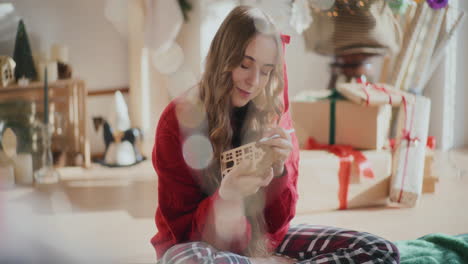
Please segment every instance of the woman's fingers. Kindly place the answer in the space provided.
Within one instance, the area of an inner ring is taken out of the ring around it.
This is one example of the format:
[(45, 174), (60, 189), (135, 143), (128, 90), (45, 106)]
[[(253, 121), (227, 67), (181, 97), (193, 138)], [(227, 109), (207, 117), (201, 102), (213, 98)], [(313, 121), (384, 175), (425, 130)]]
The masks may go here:
[(278, 144), (272, 142), (272, 144), (268, 144), (269, 148), (270, 146), (272, 151), (273, 151), (274, 161), (279, 161), (283, 162), (286, 161), (290, 154), (293, 148), (291, 143), (287, 142), (282, 142)]
[(274, 176), (273, 169), (271, 168), (267, 171), (266, 176), (261, 183), (261, 186), (265, 187), (269, 185)]
[(277, 136), (280, 138), (283, 138), (289, 141), (291, 140), (291, 136), (290, 135), (284, 128), (280, 127), (274, 127), (276, 128), (271, 128), (266, 130), (263, 135), (264, 138), (268, 138), (276, 135)]
[(292, 150), (293, 146), (291, 142), (291, 138), (289, 134), (283, 128), (279, 127), (268, 130), (265, 134), (265, 138), (273, 137), (267, 140), (261, 141), (261, 144), (273, 147), (276, 147), (284, 149)]
[(233, 170), (222, 180), (220, 188), (220, 195), (223, 199), (228, 200), (234, 200), (241, 199), (252, 194), (256, 193), (262, 185), (264, 178), (258, 176), (254, 177), (243, 176), (237, 173), (239, 172)]
[(248, 175), (252, 174), (255, 170), (255, 165), (254, 167), (253, 161), (249, 160), (243, 160), (236, 166), (235, 166), (231, 172), (232, 173), (237, 177)]
[(247, 177), (244, 177), (239, 180), (238, 185), (243, 195), (246, 196), (256, 193), (259, 189), (259, 188), (265, 186), (261, 184), (266, 180), (258, 177), (251, 178)]
[[(280, 174), (282, 172), (272, 167), (265, 172), (259, 172), (255, 165), (256, 163), (251, 160), (242, 160), (223, 180), (221, 184), (222, 189), (222, 193), (226, 193), (234, 197), (245, 197), (255, 193), (262, 187), (268, 186), (271, 182), (275, 174)], [(266, 132), (265, 136), (267, 137), (276, 136), (260, 143), (271, 148), (274, 153), (275, 164), (279, 162), (281, 168), (291, 152), (293, 148), (290, 136), (283, 128), (277, 127)]]
[(290, 134), (286, 132), (286, 130), (280, 127), (277, 129), (277, 133), (281, 136), (279, 137), (286, 139), (288, 141), (292, 140), (291, 139)]
[(283, 149), (292, 149), (292, 144), (290, 141), (283, 138), (277, 138), (275, 139), (271, 139), (261, 143), (261, 144), (266, 145), (273, 147), (277, 147)]

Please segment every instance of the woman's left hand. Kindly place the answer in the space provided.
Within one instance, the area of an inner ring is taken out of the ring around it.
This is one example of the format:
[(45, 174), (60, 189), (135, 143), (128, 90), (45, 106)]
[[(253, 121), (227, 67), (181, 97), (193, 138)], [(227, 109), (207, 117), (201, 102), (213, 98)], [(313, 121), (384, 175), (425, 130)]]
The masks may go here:
[(284, 165), (292, 150), (293, 146), (291, 142), (291, 138), (284, 128), (279, 127), (269, 129), (264, 133), (263, 137), (270, 137), (274, 135), (280, 135), (276, 138), (270, 139), (259, 144), (261, 144), (272, 147), (273, 152), (275, 159), (273, 163), (274, 176), (276, 177), (282, 175), (284, 170)]

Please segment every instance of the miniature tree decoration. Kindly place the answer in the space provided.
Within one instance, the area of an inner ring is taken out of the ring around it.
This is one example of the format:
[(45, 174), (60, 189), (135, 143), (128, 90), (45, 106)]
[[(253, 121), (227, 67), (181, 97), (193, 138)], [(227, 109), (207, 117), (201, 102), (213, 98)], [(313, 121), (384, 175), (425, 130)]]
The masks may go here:
[(13, 58), (16, 63), (15, 74), (15, 79), (18, 80), (23, 77), (27, 78), (34, 81), (37, 77), (37, 73), (34, 66), (34, 62), (25, 26), (22, 20), (20, 20), (17, 31), (14, 53)]
[(188, 12), (192, 9), (192, 5), (186, 0), (178, 0), (181, 10), (183, 14), (184, 20), (186, 23), (188, 20)]

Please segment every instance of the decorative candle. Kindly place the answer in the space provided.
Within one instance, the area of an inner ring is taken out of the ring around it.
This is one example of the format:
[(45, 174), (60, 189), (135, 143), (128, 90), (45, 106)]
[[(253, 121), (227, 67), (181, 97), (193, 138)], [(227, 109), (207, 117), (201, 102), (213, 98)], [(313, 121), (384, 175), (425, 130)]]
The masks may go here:
[(48, 65), (44, 62), (39, 62), (37, 68), (38, 66), (38, 81), (43, 82), (44, 80), (45, 69), (47, 66)]
[(64, 63), (68, 63), (68, 47), (63, 45), (58, 44), (54, 44), (51, 48), (51, 59), (54, 61), (56, 61)]
[(47, 63), (47, 68), (48, 70), (47, 74), (48, 82), (54, 82), (58, 80), (58, 65), (56, 61), (51, 62)]
[(28, 153), (21, 153), (14, 157), (13, 158), (14, 167), (15, 173), (15, 178), (17, 183), (20, 184), (32, 184), (33, 182), (33, 168), (32, 155)]
[(54, 82), (58, 80), (58, 67), (57, 62), (42, 62), (38, 63), (38, 72), (44, 74), (39, 74), (39, 81), (45, 82), (45, 75), (44, 77), (45, 72), (45, 68), (47, 68), (47, 74), (48, 82)]

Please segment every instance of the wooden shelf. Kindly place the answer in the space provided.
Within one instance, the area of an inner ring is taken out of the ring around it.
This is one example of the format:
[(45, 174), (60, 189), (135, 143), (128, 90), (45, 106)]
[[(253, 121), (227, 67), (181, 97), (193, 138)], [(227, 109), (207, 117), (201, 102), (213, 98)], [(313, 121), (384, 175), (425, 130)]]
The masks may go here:
[[(66, 154), (66, 160), (64, 165), (81, 165), (85, 167), (90, 167), (90, 153), (89, 140), (87, 136), (87, 121), (86, 123), (87, 114), (86, 109), (87, 89), (84, 81), (76, 79), (69, 79), (67, 80), (61, 80), (49, 83), (49, 104), (50, 114), (49, 119), (51, 122), (58, 122), (53, 118), (59, 115), (61, 124), (53, 124), (61, 127), (60, 130), (53, 134), (52, 141), (52, 149), (55, 151), (60, 151)], [(4, 88), (0, 88), (0, 102), (15, 101), (28, 101), (35, 105), (38, 116), (42, 115), (44, 107), (43, 104), (44, 87), (42, 82), (33, 82), (26, 86), (12, 85)], [(80, 164), (76, 163), (81, 160)]]

